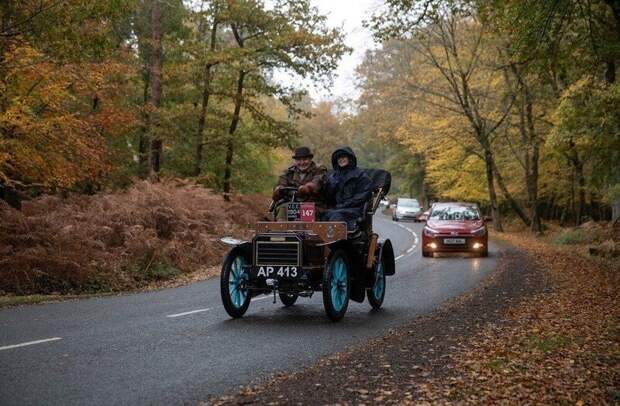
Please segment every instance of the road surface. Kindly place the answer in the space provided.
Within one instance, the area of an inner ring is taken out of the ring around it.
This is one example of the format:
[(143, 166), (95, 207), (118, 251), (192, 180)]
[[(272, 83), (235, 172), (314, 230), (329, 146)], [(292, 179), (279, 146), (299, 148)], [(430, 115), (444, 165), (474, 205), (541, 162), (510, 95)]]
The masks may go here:
[(312, 363), (322, 356), (343, 350), (355, 343), (383, 334), (392, 327), (431, 311), (447, 300), (474, 288), (496, 268), (498, 248), (491, 244), (489, 258), (450, 257), (446, 258), (421, 258), (420, 245), (422, 224), (393, 222), (389, 217), (378, 215), (375, 219), (375, 230), (393, 241), (397, 260), (396, 276), (388, 277), (385, 303), (380, 311), (372, 311), (369, 304), (352, 302), (344, 319), (338, 323), (332, 323), (325, 317), (320, 292), (310, 299), (300, 298), (292, 308), (284, 308), (267, 296), (255, 297), (243, 319), (231, 320), (221, 306), (218, 278), (184, 287), (153, 292), (12, 308), (0, 310), (0, 405), (46, 404), (81, 405), (192, 404), (229, 391), (278, 371), (292, 371)]

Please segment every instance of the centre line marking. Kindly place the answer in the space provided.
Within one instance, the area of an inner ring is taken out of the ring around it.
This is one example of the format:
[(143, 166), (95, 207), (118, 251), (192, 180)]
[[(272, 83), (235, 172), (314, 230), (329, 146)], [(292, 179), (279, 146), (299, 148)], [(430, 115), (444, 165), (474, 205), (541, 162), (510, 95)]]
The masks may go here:
[(167, 315), (166, 317), (170, 318), (174, 318), (188, 315), (203, 312), (205, 312), (212, 309), (210, 308), (206, 308), (202, 309), (199, 309), (191, 311), (175, 314)]
[(263, 297), (259, 297), (251, 299), (252, 302), (255, 301), (261, 300), (268, 299), (272, 298), (272, 296), (265, 296)]
[(39, 340), (28, 342), (12, 345), (0, 347), (0, 351), (2, 350), (6, 350), (21, 347), (39, 344), (48, 342), (57, 341), (63, 339), (60, 337), (54, 337), (52, 338)]

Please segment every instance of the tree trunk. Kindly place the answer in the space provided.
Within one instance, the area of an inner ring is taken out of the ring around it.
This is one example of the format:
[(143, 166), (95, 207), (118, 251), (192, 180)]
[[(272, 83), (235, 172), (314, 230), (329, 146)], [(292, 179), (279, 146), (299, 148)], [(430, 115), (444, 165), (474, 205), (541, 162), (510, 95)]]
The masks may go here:
[(583, 164), (581, 161), (577, 161), (575, 165), (575, 169), (578, 183), (578, 196), (579, 200), (575, 222), (576, 226), (580, 225), (583, 217), (585, 213), (585, 206), (586, 202), (585, 195), (585, 179), (583, 169)]
[[(204, 138), (204, 131), (209, 100), (211, 92), (212, 70), (213, 66), (215, 66), (217, 62), (209, 62), (205, 64), (205, 75), (201, 109), (196, 137), (196, 142), (195, 159), (193, 173), (194, 176), (199, 176), (201, 172), (203, 158)], [(214, 52), (216, 47), (217, 31), (218, 21), (214, 18), (213, 24), (211, 29), (210, 46), (211, 52)]]
[(162, 89), (161, 85), (162, 73), (162, 20), (160, 0), (152, 0), (151, 20), (152, 38), (151, 36), (152, 51), (149, 74), (150, 79), (149, 109), (147, 122), (151, 148), (149, 177), (153, 180), (157, 180), (161, 166), (162, 141), (159, 137), (153, 130), (159, 120), (154, 117), (158, 115), (158, 110), (161, 104), (161, 97)]
[(502, 232), (503, 230), (497, 199), (494, 182), (493, 165), (493, 161), (491, 151), (487, 150), (485, 153), (485, 162), (487, 182), (493, 222), (494, 230), (497, 231)]
[(237, 128), (240, 117), (240, 113), (243, 99), (243, 85), (246, 72), (242, 70), (239, 74), (237, 85), (237, 89), (235, 97), (235, 107), (229, 130), (229, 136), (227, 142), (227, 146), (225, 166), (224, 181), (223, 189), (224, 193), (224, 199), (229, 202), (230, 198), (232, 171), (232, 165), (234, 150), (234, 134)]
[[(540, 148), (539, 141), (534, 124), (533, 105), (533, 98), (528, 85), (522, 73), (514, 63), (511, 67), (511, 71), (517, 80), (521, 97), (521, 102), (519, 105), (519, 127), (523, 152), (524, 177), (527, 194), (527, 205), (530, 211), (531, 219), (526, 216), (517, 203), (512, 197), (506, 196), (515, 211), (524, 222), (535, 233), (542, 233), (542, 227), (540, 219), (538, 196), (538, 171)], [(507, 191), (498, 170), (497, 175), (498, 183), (506, 195)]]
[(196, 136), (196, 142), (195, 157), (193, 173), (194, 176), (199, 176), (201, 172), (203, 157), (203, 151), (204, 141), (203, 137), (210, 94), (210, 87), (211, 76), (210, 67), (208, 64), (205, 70), (205, 80), (202, 99), (201, 111), (198, 124), (198, 128)]
[(536, 132), (534, 121), (532, 96), (528, 87), (524, 84), (525, 108), (528, 136), (528, 147), (531, 147), (532, 151), (528, 165), (527, 181), (528, 197), (528, 204), (530, 209), (531, 219), (531, 231), (537, 234), (542, 233), (542, 225), (540, 219), (538, 195), (539, 164), (540, 150), (540, 145), (539, 138)]
[[(149, 151), (150, 141), (148, 137), (148, 113), (146, 113), (143, 118), (144, 122), (140, 130), (138, 144), (138, 170), (140, 178), (146, 178), (148, 173)], [(148, 108), (149, 97), (150, 77), (148, 70), (143, 76), (144, 80), (143, 95), (143, 107)]]
[(555, 219), (554, 215), (555, 209), (555, 203), (556, 195), (554, 194), (553, 193), (549, 199), (548, 205), (546, 209), (545, 217), (548, 221), (549, 220)]
[(491, 155), (491, 162), (492, 168), (494, 172), (497, 183), (504, 196), (512, 208), (519, 217), (528, 227), (531, 226), (531, 222), (527, 215), (524, 212), (521, 207), (508, 190), (503, 179)]

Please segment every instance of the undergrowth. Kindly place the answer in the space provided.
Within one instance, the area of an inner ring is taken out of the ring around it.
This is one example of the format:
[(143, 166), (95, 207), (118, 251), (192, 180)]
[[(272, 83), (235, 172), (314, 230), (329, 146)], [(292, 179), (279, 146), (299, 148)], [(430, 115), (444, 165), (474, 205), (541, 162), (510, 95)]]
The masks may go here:
[(19, 295), (121, 291), (137, 288), (155, 280), (166, 280), (220, 263), (226, 248), (218, 239), (225, 234), (247, 239), (254, 223), (264, 215), (268, 204), (267, 198), (259, 195), (232, 197), (232, 202), (225, 202), (221, 196), (197, 185), (177, 180), (166, 180), (156, 184), (141, 181), (125, 191), (116, 193), (102, 193), (94, 196), (74, 195), (64, 198), (47, 195), (24, 203), (20, 212), (0, 201), (0, 292)]

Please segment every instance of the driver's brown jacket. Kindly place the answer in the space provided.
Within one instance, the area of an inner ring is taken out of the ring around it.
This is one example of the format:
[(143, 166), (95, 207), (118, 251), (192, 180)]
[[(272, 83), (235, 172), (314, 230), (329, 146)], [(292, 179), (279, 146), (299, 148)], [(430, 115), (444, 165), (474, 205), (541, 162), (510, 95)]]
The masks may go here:
[(306, 172), (301, 172), (294, 164), (288, 168), (279, 176), (277, 186), (287, 187), (298, 187), (306, 184), (312, 182), (315, 189), (316, 195), (301, 200), (313, 201), (320, 203), (322, 193), (325, 183), (327, 171), (326, 167), (312, 162)]

